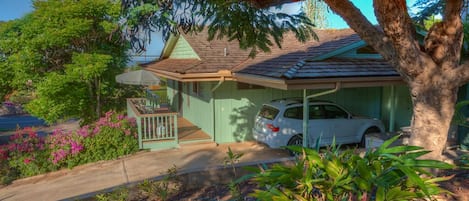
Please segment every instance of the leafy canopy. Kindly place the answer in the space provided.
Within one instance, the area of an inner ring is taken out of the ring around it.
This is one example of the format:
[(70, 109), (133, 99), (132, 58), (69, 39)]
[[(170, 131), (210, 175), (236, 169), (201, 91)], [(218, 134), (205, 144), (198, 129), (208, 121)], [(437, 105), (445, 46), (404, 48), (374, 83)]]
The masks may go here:
[[(120, 25), (121, 13), (121, 7), (120, 2), (112, 0), (49, 0), (47, 1), (33, 1), (34, 11), (21, 19), (13, 21), (0, 25), (0, 62), (1, 70), (10, 73), (0, 75), (3, 78), (0, 85), (9, 85), (12, 90), (31, 90), (32, 101), (25, 107), (32, 114), (42, 118), (49, 122), (54, 122), (60, 119), (70, 117), (80, 117), (87, 121), (98, 118), (103, 111), (115, 108), (119, 98), (125, 95), (115, 82), (115, 75), (122, 72), (128, 60), (127, 52), (129, 45), (123, 38), (122, 30)], [(32, 82), (32, 86), (25, 85)]]
[(122, 0), (125, 23), (127, 29), (128, 37), (136, 50), (144, 50), (152, 31), (162, 31), (165, 39), (171, 34), (181, 31), (186, 32), (196, 32), (202, 30), (205, 26), (208, 30), (209, 36), (209, 40), (226, 37), (230, 40), (238, 40), (241, 48), (246, 49), (251, 49), (251, 57), (259, 50), (268, 52), (273, 45), (280, 46), (284, 33), (289, 31), (293, 32), (299, 41), (305, 41), (313, 38), (317, 39), (312, 29), (313, 25), (308, 17), (302, 12), (298, 14), (290, 15), (279, 12), (275, 12), (269, 8), (265, 8), (253, 1), (221, 0), (183, 0), (165, 1), (143, 0)]

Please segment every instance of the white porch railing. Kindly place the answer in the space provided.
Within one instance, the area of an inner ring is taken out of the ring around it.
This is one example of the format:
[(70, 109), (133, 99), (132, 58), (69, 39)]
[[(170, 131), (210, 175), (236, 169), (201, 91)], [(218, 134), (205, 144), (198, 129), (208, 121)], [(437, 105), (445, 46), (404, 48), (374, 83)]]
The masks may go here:
[(150, 106), (145, 98), (128, 98), (127, 101), (127, 110), (128, 116), (136, 118), (136, 120), (138, 131), (138, 137), (139, 145), (140, 149), (144, 149), (148, 148), (153, 149), (161, 149), (170, 147), (177, 146), (178, 142), (178, 137), (177, 112), (170, 112), (168, 108), (167, 110)]

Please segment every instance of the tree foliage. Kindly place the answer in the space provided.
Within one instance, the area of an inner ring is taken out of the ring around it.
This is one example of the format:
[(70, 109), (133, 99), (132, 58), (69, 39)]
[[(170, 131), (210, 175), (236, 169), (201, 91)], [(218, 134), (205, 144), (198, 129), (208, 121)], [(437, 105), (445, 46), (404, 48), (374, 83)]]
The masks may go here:
[(241, 48), (246, 49), (251, 49), (251, 57), (258, 51), (268, 52), (273, 45), (280, 46), (284, 33), (290, 31), (294, 32), (298, 40), (305, 41), (316, 37), (312, 29), (313, 25), (308, 17), (302, 12), (297, 14), (291, 15), (279, 12), (275, 12), (254, 1), (222, 0), (180, 0), (168, 1), (162, 0), (158, 1), (150, 0), (122, 0), (128, 36), (135, 48), (139, 50), (144, 50), (151, 31), (162, 31), (165, 39), (171, 34), (181, 31), (186, 32), (197, 32), (207, 27), (209, 35), (209, 40), (226, 37), (230, 40), (238, 40)]
[[(418, 11), (414, 14), (413, 19), (418, 23), (423, 24), (425, 20), (427, 20), (435, 16), (436, 15), (440, 15), (444, 14), (444, 10), (446, 3), (446, 1), (440, 0), (417, 0), (411, 7)], [(463, 11), (461, 14), (462, 19), (465, 21), (469, 20), (468, 15), (469, 13), (464, 11), (468, 9), (469, 7), (469, 1), (465, 0), (463, 0)]]
[[(114, 76), (122, 72), (128, 59), (126, 52), (129, 47), (128, 43), (123, 39), (122, 30), (119, 24), (121, 11), (120, 2), (109, 0), (85, 0), (81, 1), (67, 0), (49, 0), (47, 1), (33, 1), (34, 11), (21, 19), (9, 22), (0, 26), (0, 50), (1, 54), (0, 61), (1, 71), (8, 71), (10, 74), (1, 74), (9, 79), (2, 79), (1, 85), (9, 85), (14, 90), (29, 90), (33, 91), (34, 100), (27, 105), (28, 112), (49, 122), (54, 122), (62, 118), (73, 117), (81, 117), (87, 121), (98, 118), (102, 112), (114, 108), (116, 100), (123, 91), (116, 85)], [(25, 85), (32, 82), (32, 86)]]

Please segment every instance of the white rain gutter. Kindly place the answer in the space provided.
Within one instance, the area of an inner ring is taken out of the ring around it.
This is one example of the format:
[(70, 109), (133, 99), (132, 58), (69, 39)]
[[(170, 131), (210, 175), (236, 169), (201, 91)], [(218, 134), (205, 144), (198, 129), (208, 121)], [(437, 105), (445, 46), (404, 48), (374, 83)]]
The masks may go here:
[(303, 90), (303, 147), (307, 147), (308, 144), (309, 146), (308, 138), (309, 110), (309, 99), (325, 95), (337, 92), (341, 87), (341, 82), (337, 82), (335, 83), (335, 87), (334, 89), (321, 92), (307, 96), (306, 93), (306, 89)]
[(221, 78), (217, 84), (218, 85), (214, 86), (211, 90), (212, 93), (218, 88), (222, 85), (220, 84), (223, 84), (225, 80), (225, 76), (221, 76)]

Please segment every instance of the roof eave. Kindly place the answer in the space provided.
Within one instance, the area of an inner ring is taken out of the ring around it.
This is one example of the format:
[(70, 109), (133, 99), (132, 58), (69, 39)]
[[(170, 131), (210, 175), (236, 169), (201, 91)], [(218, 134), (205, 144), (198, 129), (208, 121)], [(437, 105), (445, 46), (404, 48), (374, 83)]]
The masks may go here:
[(222, 70), (215, 73), (186, 73), (188, 74), (182, 73), (178, 73), (161, 70), (151, 69), (146, 69), (154, 73), (158, 76), (182, 82), (193, 82), (212, 81), (229, 80), (233, 80), (233, 77), (231, 71)]
[(248, 74), (244, 73), (235, 73), (234, 76), (235, 80), (241, 82), (279, 89), (286, 90), (313, 89), (330, 89), (335, 87), (337, 82), (341, 83), (342, 88), (372, 87), (385, 86), (396, 85), (400, 85), (405, 84), (400, 76), (386, 76), (364, 77), (333, 78), (302, 79), (296, 79), (288, 80), (279, 78), (275, 78), (257, 75)]
[(396, 85), (401, 85), (405, 84), (403, 80), (400, 76), (370, 76), (368, 77), (354, 77), (332, 78), (328, 78), (306, 79), (300, 79), (286, 80), (287, 89), (325, 89), (334, 88), (337, 82), (341, 82), (341, 88), (348, 88), (371, 87), (376, 87)]

